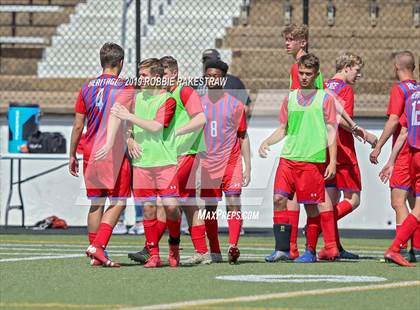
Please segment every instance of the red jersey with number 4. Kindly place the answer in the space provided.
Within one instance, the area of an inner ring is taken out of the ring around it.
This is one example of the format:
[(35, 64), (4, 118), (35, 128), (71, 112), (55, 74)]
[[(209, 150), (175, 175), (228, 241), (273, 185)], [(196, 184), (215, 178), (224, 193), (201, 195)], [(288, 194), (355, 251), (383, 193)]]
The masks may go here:
[[(93, 154), (103, 146), (106, 140), (108, 119), (110, 114), (111, 107), (117, 102), (125, 106), (130, 110), (134, 99), (134, 87), (127, 85), (127, 81), (121, 79), (113, 75), (103, 74), (85, 84), (80, 91), (76, 102), (74, 111), (77, 113), (85, 114), (87, 118), (87, 130), (84, 136), (83, 147), (84, 160), (89, 161), (90, 155)], [(119, 158), (125, 153), (124, 131), (121, 125), (115, 139), (115, 143), (111, 153), (106, 157), (111, 160), (117, 153)]]
[[(337, 164), (357, 164), (357, 158), (354, 143), (354, 138), (351, 132), (349, 132), (339, 126), (338, 130), (337, 145)], [(340, 79), (330, 79), (327, 83), (327, 88), (335, 94), (337, 99), (342, 105), (346, 113), (353, 119), (354, 105), (354, 92), (352, 87)]]
[(206, 116), (206, 124), (204, 128), (204, 136), (207, 150), (202, 161), (202, 165), (217, 174), (222, 174), (228, 161), (234, 158), (241, 159), (240, 144), (238, 135), (246, 132), (247, 128), (246, 118), (244, 104), (240, 101), (227, 93), (216, 102), (214, 104), (209, 98), (207, 94), (201, 98), (204, 112)]

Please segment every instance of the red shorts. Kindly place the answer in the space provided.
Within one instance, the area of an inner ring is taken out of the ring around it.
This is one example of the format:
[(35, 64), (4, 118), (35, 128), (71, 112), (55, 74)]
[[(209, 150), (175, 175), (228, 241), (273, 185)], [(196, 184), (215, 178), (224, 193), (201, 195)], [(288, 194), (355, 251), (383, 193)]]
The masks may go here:
[(336, 174), (335, 178), (331, 180), (325, 181), (325, 187), (333, 187), (337, 188), (337, 190), (345, 192), (360, 192), (362, 188), (361, 183), (361, 179), (360, 170), (358, 164), (339, 164), (336, 168)]
[(389, 182), (390, 188), (392, 189), (396, 188), (408, 191), (411, 190), (410, 166), (410, 152), (407, 145), (406, 143), (397, 158), (395, 162), (394, 169)]
[(178, 156), (178, 162), (177, 177), (179, 185), (179, 195), (182, 201), (188, 198), (196, 197), (196, 172), (198, 164), (196, 160), (196, 156), (194, 153), (190, 155), (186, 155)]
[(241, 194), (242, 186), (243, 171), (242, 164), (242, 160), (240, 156), (238, 159), (233, 160), (229, 160), (226, 166), (224, 171), (223, 176), (216, 176), (209, 171), (210, 170), (202, 166), (201, 173), (201, 198), (205, 200), (213, 200), (215, 199), (219, 201), (222, 199), (222, 193), (224, 192), (226, 196), (235, 196)]
[(309, 204), (316, 204), (325, 202), (325, 185), (324, 178), (325, 164), (323, 163), (300, 162), (281, 158), (276, 173), (274, 187), (274, 195), (280, 195), (292, 199), (293, 195), (296, 193), (298, 203)]
[(130, 186), (131, 180), (131, 169), (129, 160), (125, 155), (122, 159), (121, 166), (116, 165), (111, 161), (105, 160), (93, 161), (83, 160), (83, 172), (85, 181), (87, 196), (89, 199), (93, 199), (101, 197), (107, 197), (111, 199), (125, 199), (131, 197), (131, 190)]
[(133, 167), (133, 195), (136, 200), (145, 201), (152, 201), (156, 200), (158, 196), (162, 198), (169, 197), (179, 197), (179, 192), (178, 183), (176, 175), (177, 167), (176, 165), (167, 165), (169, 166), (147, 168), (137, 167)]
[(418, 149), (410, 148), (411, 156), (411, 165), (410, 163), (411, 170), (410, 168), (411, 180), (412, 188), (415, 196), (420, 198), (420, 150)]

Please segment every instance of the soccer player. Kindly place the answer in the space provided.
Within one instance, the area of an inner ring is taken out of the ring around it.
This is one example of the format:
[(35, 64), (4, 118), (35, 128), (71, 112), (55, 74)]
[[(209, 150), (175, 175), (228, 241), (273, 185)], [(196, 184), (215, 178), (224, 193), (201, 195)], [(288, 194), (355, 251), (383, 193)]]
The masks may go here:
[[(105, 43), (100, 50), (100, 59), (103, 72), (99, 77), (86, 83), (80, 91), (75, 107), (75, 118), (71, 136), (69, 170), (72, 175), (77, 177), (79, 172), (78, 161), (76, 157), (76, 150), (80, 140), (86, 118), (87, 120), (87, 130), (83, 147), (83, 171), (86, 187), (87, 195), (91, 202), (91, 206), (87, 217), (88, 235), (90, 245), (85, 253), (92, 258), (91, 264), (95, 266), (102, 265), (109, 267), (119, 267), (119, 264), (110, 260), (104, 251), (108, 243), (115, 225), (121, 212), (125, 207), (127, 198), (131, 196), (130, 187), (130, 165), (128, 159), (125, 155), (125, 145), (121, 141), (125, 141), (124, 130), (119, 119), (110, 115), (110, 110), (116, 101), (129, 109), (134, 93), (132, 87), (128, 85), (126, 81), (118, 78), (123, 66), (124, 58), (124, 50), (115, 43)], [(106, 145), (108, 122), (113, 124), (115, 140), (115, 145), (102, 160), (95, 160), (94, 154)], [(104, 208), (107, 197), (110, 201), (110, 205), (104, 213)]]
[[(341, 119), (339, 124), (337, 140), (337, 160), (336, 177), (326, 182), (327, 192), (334, 206), (334, 216), (336, 224), (336, 229), (337, 245), (340, 252), (339, 258), (354, 259), (358, 259), (358, 255), (345, 251), (340, 242), (337, 223), (338, 220), (355, 210), (360, 205), (361, 180), (360, 171), (354, 145), (354, 139), (351, 129), (345, 120)], [(361, 76), (361, 71), (364, 65), (361, 57), (351, 53), (344, 53), (337, 58), (336, 63), (336, 74), (326, 84), (328, 89), (337, 97), (338, 101), (342, 104), (345, 111), (350, 117), (353, 117), (354, 103), (354, 92), (352, 87)], [(340, 203), (340, 193), (343, 192), (344, 198)], [(318, 257), (322, 259), (323, 251), (319, 251)]]
[[(241, 205), (240, 197), (242, 186), (247, 186), (250, 181), (251, 168), (250, 155), (250, 144), (247, 129), (245, 109), (243, 103), (223, 90), (223, 78), (227, 75), (228, 65), (220, 60), (210, 60), (205, 63), (205, 75), (207, 79), (208, 92), (201, 99), (207, 121), (204, 130), (204, 135), (207, 148), (200, 161), (201, 165), (201, 196), (205, 201), (206, 214), (205, 221), (206, 230), (213, 262), (222, 262), (222, 257), (218, 237), (218, 224), (215, 212), (224, 192), (226, 200), (228, 214), (229, 238), (228, 262), (232, 264), (237, 263), (241, 251), (237, 247), (242, 224)], [(241, 153), (246, 167), (243, 171)]]
[[(382, 148), (391, 136), (393, 136), (392, 143), (393, 147), (399, 134), (401, 127), (399, 120), (404, 111), (405, 102), (414, 91), (417, 83), (414, 79), (415, 60), (412, 53), (408, 51), (403, 51), (395, 54), (393, 60), (395, 77), (400, 81), (394, 84), (391, 90), (387, 113), (388, 119), (384, 127), (383, 131), (375, 148), (371, 153), (369, 159), (373, 164), (377, 164)], [(391, 191), (391, 205), (396, 214), (396, 232), (398, 232), (403, 222), (409, 213), (406, 203), (407, 198), (411, 209), (413, 206), (413, 198), (409, 195), (411, 187), (409, 172), (409, 146), (405, 144), (396, 159), (395, 165), (392, 176), (389, 180), (389, 184)], [(402, 244), (402, 253), (407, 256), (407, 244)]]
[(179, 189), (177, 175), (177, 160), (175, 120), (176, 101), (172, 98), (171, 94), (162, 88), (162, 80), (164, 69), (159, 59), (151, 58), (141, 61), (139, 68), (139, 74), (142, 81), (142, 90), (136, 97), (135, 112), (131, 113), (128, 109), (121, 105), (115, 105), (111, 111), (114, 115), (122, 120), (126, 120), (133, 124), (133, 138), (141, 148), (141, 156), (132, 160), (133, 170), (133, 193), (136, 200), (142, 202), (144, 207), (144, 226), (147, 245), (151, 255), (144, 267), (149, 268), (156, 268), (162, 265), (159, 253), (159, 238), (156, 201), (159, 196), (165, 209), (166, 221), (170, 237), (168, 262), (171, 267), (179, 266), (180, 216), (178, 204)]
[(414, 207), (409, 215), (407, 215), (397, 232), (396, 237), (388, 250), (386, 251), (384, 256), (387, 261), (393, 262), (399, 265), (407, 267), (412, 267), (415, 265), (408, 262), (401, 254), (401, 245), (406, 244), (411, 237), (413, 237), (413, 254), (411, 259), (414, 263), (420, 256), (420, 86), (418, 83), (417, 89), (405, 103), (405, 113), (402, 114), (401, 121), (402, 128), (393, 148), (389, 161), (380, 173), (381, 180), (385, 183), (394, 174), (393, 170), (397, 169), (398, 153), (403, 151), (404, 145), (408, 144), (408, 148), (410, 159), (410, 178), (414, 196), (415, 196), (415, 202)]
[[(308, 218), (308, 223), (306, 232), (307, 248), (304, 254), (294, 260), (297, 262), (316, 262), (316, 247), (318, 236), (319, 226), (321, 226), (325, 245), (324, 250), (326, 257), (332, 260), (339, 254), (336, 244), (333, 209), (330, 201), (326, 201), (324, 180), (332, 179), (335, 175), (336, 167), (336, 112), (334, 99), (322, 89), (315, 89), (315, 83), (319, 70), (319, 60), (314, 54), (308, 54), (299, 58), (298, 64), (300, 88), (289, 93), (283, 103), (280, 114), (280, 126), (272, 135), (262, 142), (259, 151), (261, 157), (266, 158), (271, 145), (275, 144), (287, 137), (281, 156), (279, 165), (276, 173), (273, 199), (274, 203), (274, 221), (275, 249), (272, 254), (266, 257), (266, 261), (274, 262), (290, 256), (283, 253), (290, 251), (290, 243), (291, 225), (283, 222), (281, 217), (286, 209), (288, 199), (296, 193), (297, 203), (304, 203)], [(330, 164), (325, 168), (327, 147), (329, 151)]]

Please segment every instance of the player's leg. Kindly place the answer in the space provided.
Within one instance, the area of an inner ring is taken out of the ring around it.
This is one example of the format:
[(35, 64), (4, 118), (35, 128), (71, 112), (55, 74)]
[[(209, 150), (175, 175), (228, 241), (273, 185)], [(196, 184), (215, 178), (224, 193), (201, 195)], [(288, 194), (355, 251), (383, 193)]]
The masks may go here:
[[(408, 195), (408, 191), (404, 189), (395, 187), (391, 189), (391, 205), (395, 212), (396, 218), (396, 236), (403, 225), (402, 224), (406, 218), (410, 213), (406, 203)], [(408, 244), (404, 242), (401, 246), (401, 251), (404, 256), (408, 256), (408, 249), (407, 251)]]
[(334, 260), (339, 256), (339, 252), (337, 247), (336, 232), (336, 222), (334, 218), (334, 211), (332, 203), (328, 195), (325, 195), (325, 202), (318, 203), (318, 210), (320, 215), (320, 219), (321, 229), (324, 241), (324, 246), (318, 254), (318, 258), (326, 260)]
[(86, 251), (87, 255), (100, 261), (104, 266), (109, 267), (119, 267), (119, 264), (110, 260), (105, 254), (104, 251), (107, 246), (109, 241), (112, 234), (113, 227), (117, 224), (119, 217), (121, 213), (125, 208), (126, 204), (126, 199), (117, 199), (111, 201), (111, 204), (106, 210), (103, 214), (102, 219), (97, 232), (95, 239)]
[[(89, 245), (93, 245), (92, 244), (96, 237), (99, 226), (101, 222), (102, 216), (103, 215), (106, 198), (98, 198), (91, 201), (91, 206), (87, 218), (87, 225)], [(90, 262), (91, 266), (102, 266), (102, 264), (98, 259), (92, 258)]]
[(299, 203), (297, 203), (296, 195), (294, 195), (293, 200), (288, 200), (287, 203), (287, 210), (289, 221), (290, 226), (291, 225), (290, 249), (290, 259), (294, 259), (298, 257), (299, 256), (298, 245), (297, 246), (298, 229), (299, 221), (300, 207)]
[(206, 230), (203, 217), (199, 218), (199, 209), (197, 205), (196, 194), (196, 175), (198, 164), (195, 155), (178, 156), (178, 165), (177, 176), (179, 184), (180, 202), (182, 211), (185, 215), (188, 224), (190, 237), (196, 253), (186, 261), (185, 264), (211, 264), (211, 259), (207, 246), (206, 241)]
[(306, 247), (305, 252), (294, 260), (294, 262), (301, 263), (309, 263), (316, 262), (317, 258), (316, 257), (316, 248), (318, 240), (319, 235), (321, 230), (320, 217), (317, 205), (315, 204), (306, 204), (304, 205), (307, 216), (306, 233)]
[(238, 261), (240, 254), (238, 247), (238, 243), (240, 235), (243, 219), (242, 221), (241, 206), (241, 201), (240, 194), (232, 194), (226, 196), (227, 209), (228, 215), (229, 242), (228, 257), (228, 261), (230, 264), (234, 264)]
[(281, 158), (277, 169), (274, 184), (273, 207), (273, 230), (275, 241), (275, 249), (271, 254), (265, 257), (266, 262), (273, 262), (290, 259), (290, 244), (291, 226), (289, 223), (289, 218), (287, 210), (287, 202), (294, 194), (294, 182), (292, 169), (283, 158)]

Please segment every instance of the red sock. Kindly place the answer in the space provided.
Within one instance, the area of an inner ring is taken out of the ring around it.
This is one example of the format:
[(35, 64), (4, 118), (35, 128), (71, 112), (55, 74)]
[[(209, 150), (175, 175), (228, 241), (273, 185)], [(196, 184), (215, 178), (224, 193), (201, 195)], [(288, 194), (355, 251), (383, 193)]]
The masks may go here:
[(159, 247), (158, 242), (159, 244), (159, 238), (157, 226), (157, 218), (149, 220), (144, 219), (143, 223), (145, 232), (145, 236), (147, 244), (147, 246), (149, 250), (151, 255), (158, 255), (159, 253)]
[(323, 235), (324, 242), (324, 246), (327, 247), (336, 246), (335, 226), (334, 215), (334, 211), (326, 211), (324, 212), (320, 212), (320, 216), (321, 228)]
[(97, 233), (98, 232), (89, 232), (88, 235), (89, 244), (92, 244), (94, 241), (96, 237)]
[[(396, 227), (396, 237), (401, 229), (402, 225), (402, 224), (397, 224)], [(405, 248), (405, 250), (408, 246), (407, 242), (406, 242), (402, 244), (401, 243), (401, 248)]]
[(211, 253), (221, 253), (220, 249), (218, 237), (218, 224), (217, 219), (205, 219), (205, 226), (208, 240), (209, 240), (210, 249)]
[(341, 244), (339, 235), (338, 224), (338, 211), (336, 206), (334, 206), (334, 222), (335, 226), (336, 242), (337, 246), (340, 250), (341, 247)]
[(231, 214), (231, 218), (228, 218), (229, 240), (229, 244), (232, 245), (237, 246), (240, 235), (241, 228), (242, 224), (242, 218), (241, 213), (240, 211), (234, 212), (236, 211), (233, 211), (229, 214)]
[(273, 221), (274, 224), (288, 224), (289, 222), (288, 211), (286, 210), (278, 210), (280, 211), (274, 210)]
[(420, 222), (417, 226), (416, 230), (413, 235), (412, 242), (412, 248), (419, 250), (420, 250)]
[(287, 211), (289, 222), (292, 226), (290, 239), (290, 243), (297, 244), (298, 227), (299, 221), (299, 217), (300, 211), (298, 210), (289, 210)]
[(206, 229), (205, 225), (204, 224), (202, 225), (194, 226), (190, 228), (189, 229), (192, 242), (196, 252), (200, 254), (204, 254), (208, 252), (208, 250), (205, 237)]
[(320, 216), (315, 216), (317, 217), (308, 217), (307, 219), (306, 232), (306, 242), (307, 242), (306, 246), (308, 250), (315, 251), (316, 249), (318, 238), (320, 231)]
[(180, 238), (180, 232), (181, 218), (174, 220), (167, 219), (167, 224), (169, 235), (172, 238), (176, 239)]
[(347, 200), (345, 199), (343, 200), (337, 204), (336, 209), (337, 207), (337, 220), (341, 219), (342, 218), (353, 211), (352, 204)]
[(167, 227), (167, 223), (165, 222), (163, 222), (159, 220), (157, 220), (157, 224), (156, 228), (157, 226), (158, 237), (159, 239), (158, 240), (160, 241), (163, 235), (164, 234)]
[(99, 226), (96, 236), (96, 237), (92, 243), (93, 246), (98, 247), (106, 248), (112, 234), (113, 227), (110, 225), (106, 223), (101, 223)]
[(394, 251), (399, 252), (402, 244), (407, 243), (407, 242), (416, 230), (419, 224), (418, 220), (417, 219), (413, 214), (409, 214), (400, 227), (398, 231), (395, 239), (390, 248)]

